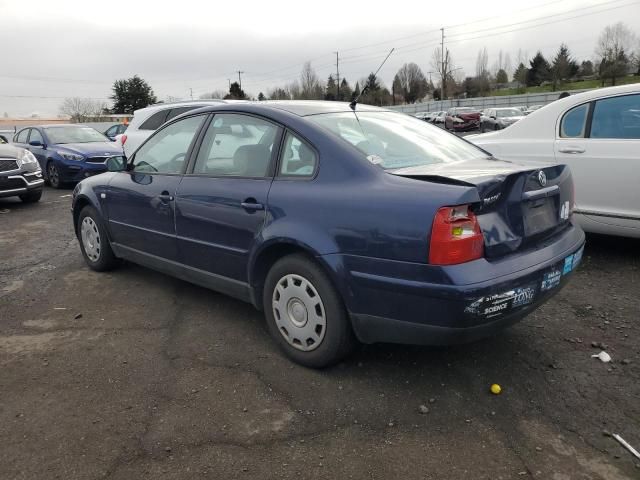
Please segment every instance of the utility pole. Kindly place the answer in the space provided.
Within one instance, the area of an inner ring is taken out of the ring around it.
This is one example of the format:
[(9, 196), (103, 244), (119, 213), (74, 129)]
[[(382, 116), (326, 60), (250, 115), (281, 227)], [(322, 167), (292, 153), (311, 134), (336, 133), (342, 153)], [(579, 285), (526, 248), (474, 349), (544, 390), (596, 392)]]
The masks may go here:
[(239, 83), (240, 90), (242, 90), (241, 75), (242, 73), (246, 73), (244, 72), (239, 70), (237, 71), (238, 75)]
[(336, 96), (336, 100), (339, 101), (340, 97), (340, 84), (339, 65), (339, 53), (340, 52), (336, 51), (336, 60), (337, 78), (336, 89), (337, 91)]
[(444, 100), (446, 97), (446, 90), (445, 83), (446, 75), (444, 57), (445, 56), (444, 51), (444, 28), (441, 28), (441, 85), (441, 100)]

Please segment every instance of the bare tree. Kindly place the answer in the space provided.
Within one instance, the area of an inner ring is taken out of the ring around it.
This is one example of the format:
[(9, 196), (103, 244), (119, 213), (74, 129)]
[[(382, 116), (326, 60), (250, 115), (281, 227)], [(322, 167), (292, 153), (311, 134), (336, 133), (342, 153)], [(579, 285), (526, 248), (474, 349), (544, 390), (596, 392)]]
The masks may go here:
[(405, 63), (398, 71), (394, 79), (394, 85), (393, 89), (395, 94), (395, 85), (398, 86), (403, 96), (406, 103), (414, 103), (418, 100), (422, 99), (427, 94), (428, 86), (427, 81), (422, 71), (418, 65), (414, 63)]
[(451, 75), (454, 69), (452, 67), (453, 63), (450, 52), (447, 48), (443, 56), (441, 47), (439, 47), (434, 50), (431, 61), (431, 68), (440, 74), (441, 82), (441, 99), (446, 99), (447, 93), (447, 84), (454, 81)]
[(321, 99), (323, 96), (323, 90), (318, 77), (310, 62), (306, 62), (303, 67), (300, 78), (301, 98), (304, 99)]
[(198, 97), (201, 99), (223, 99), (227, 92), (219, 89), (208, 93), (203, 94)]
[(613, 86), (617, 78), (625, 75), (629, 62), (629, 55), (631, 54), (636, 43), (636, 38), (633, 32), (621, 21), (613, 25), (606, 26), (601, 33), (596, 45), (596, 53), (599, 59), (599, 72), (603, 82), (605, 78), (610, 78)]
[(484, 48), (478, 52), (476, 62), (476, 78), (480, 79), (487, 78), (489, 74), (488, 63), (488, 53), (486, 47), (482, 47)]
[(71, 121), (78, 123), (86, 121), (91, 118), (100, 117), (107, 108), (107, 103), (79, 97), (71, 97), (69, 98), (65, 98), (60, 108), (60, 112), (71, 117)]

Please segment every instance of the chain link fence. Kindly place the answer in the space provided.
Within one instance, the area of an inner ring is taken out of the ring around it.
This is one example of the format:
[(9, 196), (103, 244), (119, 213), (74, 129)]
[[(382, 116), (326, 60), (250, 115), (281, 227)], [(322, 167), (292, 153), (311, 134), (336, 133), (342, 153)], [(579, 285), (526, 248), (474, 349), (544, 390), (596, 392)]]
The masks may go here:
[[(535, 93), (528, 94), (497, 96), (455, 99), (440, 101), (432, 101), (420, 103), (386, 107), (387, 108), (411, 114), (419, 112), (445, 111), (453, 107), (471, 107), (482, 111), (486, 108), (501, 107), (520, 106), (545, 105), (557, 100), (562, 91), (555, 92)], [(571, 95), (590, 90), (588, 89), (572, 90), (569, 92)]]

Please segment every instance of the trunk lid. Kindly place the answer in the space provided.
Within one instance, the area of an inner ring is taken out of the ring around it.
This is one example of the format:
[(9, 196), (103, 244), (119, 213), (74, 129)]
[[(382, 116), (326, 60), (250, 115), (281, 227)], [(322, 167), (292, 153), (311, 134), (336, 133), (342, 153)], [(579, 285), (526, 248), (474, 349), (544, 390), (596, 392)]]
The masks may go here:
[(568, 224), (573, 197), (573, 183), (569, 168), (564, 165), (544, 165), (539, 168), (521, 165), (501, 160), (473, 159), (465, 161), (433, 164), (390, 170), (386, 171), (391, 174), (423, 181), (445, 184), (474, 186), (480, 200), (473, 206), (483, 233), (485, 246), (485, 257), (490, 258), (500, 257), (524, 248), (534, 243), (543, 242), (559, 233)]
[(470, 121), (479, 120), (480, 118), (480, 113), (478, 112), (474, 112), (472, 113), (457, 113), (455, 116), (465, 121)]

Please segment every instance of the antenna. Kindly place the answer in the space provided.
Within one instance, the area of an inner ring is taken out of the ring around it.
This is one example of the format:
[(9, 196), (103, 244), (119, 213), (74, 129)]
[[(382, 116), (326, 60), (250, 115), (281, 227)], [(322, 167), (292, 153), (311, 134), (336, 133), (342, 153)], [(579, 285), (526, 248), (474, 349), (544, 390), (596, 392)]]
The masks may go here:
[[(349, 105), (351, 109), (355, 111), (355, 108), (360, 97), (364, 94), (368, 87), (368, 84), (365, 84), (365, 85), (357, 97), (352, 101), (351, 101)], [(395, 49), (396, 48), (392, 48), (388, 54), (378, 68), (374, 74), (374, 77), (377, 77), (377, 75), (380, 70)]]

